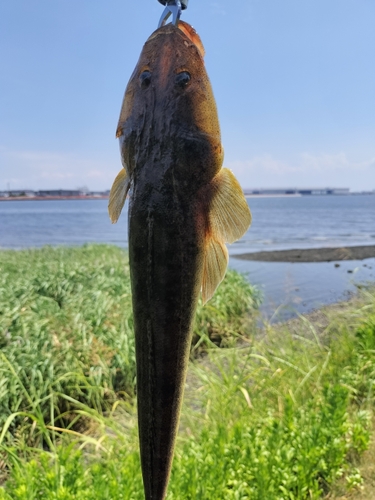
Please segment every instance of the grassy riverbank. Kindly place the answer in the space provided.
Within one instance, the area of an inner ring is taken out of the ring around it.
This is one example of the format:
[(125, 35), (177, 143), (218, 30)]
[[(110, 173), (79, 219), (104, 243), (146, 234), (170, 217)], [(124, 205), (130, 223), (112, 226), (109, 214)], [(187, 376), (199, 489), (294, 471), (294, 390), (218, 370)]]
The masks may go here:
[[(344, 490), (361, 486), (360, 457), (369, 445), (375, 382), (375, 296), (365, 291), (360, 300), (332, 313), (318, 328), (304, 318), (285, 325), (256, 330), (251, 317), (255, 312), (259, 295), (238, 275), (231, 271), (212, 302), (198, 312), (185, 400), (168, 499), (249, 499), (266, 500), (319, 499), (336, 488)], [(69, 500), (142, 499), (134, 404), (134, 349), (128, 268), (125, 254), (115, 247), (87, 246), (74, 249), (50, 249), (0, 253), (0, 340), (2, 350), (0, 364), (1, 466), (5, 482), (0, 491), (0, 499), (31, 500), (35, 498)]]
[[(91, 245), (78, 248), (46, 248), (21, 252), (11, 251), (0, 252), (0, 367), (3, 378), (0, 388), (0, 426), (7, 424), (13, 432), (27, 427), (22, 434), (28, 444), (38, 445), (44, 438), (35, 430), (30, 438), (28, 428), (36, 421), (51, 420), (60, 427), (73, 426), (71, 412), (78, 402), (103, 413), (118, 399), (132, 400), (134, 395), (135, 373), (135, 352), (129, 271), (126, 253), (115, 247)], [(236, 335), (245, 335), (249, 324), (248, 312), (257, 306), (258, 296), (254, 289), (238, 274), (230, 272), (211, 304), (204, 308), (199, 307), (194, 332), (192, 355), (214, 344), (226, 344)]]

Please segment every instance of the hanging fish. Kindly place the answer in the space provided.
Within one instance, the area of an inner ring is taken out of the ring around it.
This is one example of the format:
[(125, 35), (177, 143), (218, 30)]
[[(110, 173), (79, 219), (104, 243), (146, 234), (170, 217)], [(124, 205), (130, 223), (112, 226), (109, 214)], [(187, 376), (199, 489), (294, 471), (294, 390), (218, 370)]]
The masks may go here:
[(136, 347), (138, 417), (142, 471), (146, 500), (163, 500), (166, 496), (189, 356), (194, 316), (200, 294), (204, 304), (210, 299), (225, 275), (228, 259), (226, 242), (232, 243), (245, 233), (251, 222), (251, 215), (241, 187), (231, 171), (223, 167), (223, 153), (216, 105), (203, 60), (204, 50), (199, 36), (190, 25), (181, 21), (177, 27), (171, 24), (159, 28), (148, 39), (126, 89), (117, 130), (123, 167), (114, 182), (110, 195), (109, 214), (113, 224), (117, 221), (130, 188), (129, 221), (129, 253)]

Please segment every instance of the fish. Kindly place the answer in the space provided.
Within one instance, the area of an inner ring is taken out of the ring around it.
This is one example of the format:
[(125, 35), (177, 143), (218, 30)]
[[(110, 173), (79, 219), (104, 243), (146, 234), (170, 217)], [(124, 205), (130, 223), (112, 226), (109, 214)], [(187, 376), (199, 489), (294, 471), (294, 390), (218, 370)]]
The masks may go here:
[(180, 21), (178, 25), (168, 24), (156, 30), (146, 41), (135, 69), (126, 88), (116, 134), (119, 139), (122, 167), (111, 189), (108, 208), (112, 223), (117, 222), (129, 194), (128, 244), (136, 354), (136, 385), (141, 466), (146, 500), (164, 500), (170, 476), (191, 344), (193, 322), (199, 298), (204, 305), (213, 295), (225, 275), (228, 262), (227, 243), (233, 243), (247, 231), (251, 222), (251, 213), (240, 185), (232, 172), (223, 166), (224, 153), (216, 104), (204, 62), (204, 48), (198, 33), (187, 23)]

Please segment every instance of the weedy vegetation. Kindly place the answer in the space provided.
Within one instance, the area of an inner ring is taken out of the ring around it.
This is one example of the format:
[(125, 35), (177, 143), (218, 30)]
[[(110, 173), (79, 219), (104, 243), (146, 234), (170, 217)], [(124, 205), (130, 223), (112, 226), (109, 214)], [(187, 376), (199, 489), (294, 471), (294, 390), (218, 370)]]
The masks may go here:
[[(359, 301), (341, 313), (336, 313), (320, 330), (303, 318), (291, 325), (255, 327), (256, 310), (259, 304), (259, 293), (237, 274), (230, 272), (211, 302), (198, 311), (181, 425), (168, 495), (168, 499), (299, 500), (324, 498), (336, 484), (345, 489), (361, 488), (360, 457), (369, 444), (374, 401), (375, 365), (375, 295), (365, 290)], [(142, 493), (134, 401), (135, 383), (135, 363), (129, 273), (126, 254), (116, 247), (89, 245), (79, 248), (48, 248), (18, 252), (0, 251), (0, 463), (3, 485), (0, 489), (0, 499), (29, 500), (37, 499), (82, 500), (142, 500)]]
[[(42, 445), (46, 435), (37, 431), (46, 420), (51, 426), (74, 428), (80, 425), (71, 410), (84, 406), (100, 414), (107, 410), (118, 400), (132, 400), (134, 395), (135, 377), (135, 352), (129, 271), (126, 253), (115, 247), (90, 245), (80, 248), (47, 248), (19, 252), (7, 251), (0, 253), (0, 425), (4, 427), (3, 437), (17, 435), (18, 439), (24, 438), (29, 445)], [(208, 310), (199, 308), (194, 336), (193, 351), (202, 350), (214, 341), (220, 344), (232, 331), (244, 336), (249, 323), (246, 313), (258, 305), (258, 296), (251, 286), (240, 276), (231, 271)]]

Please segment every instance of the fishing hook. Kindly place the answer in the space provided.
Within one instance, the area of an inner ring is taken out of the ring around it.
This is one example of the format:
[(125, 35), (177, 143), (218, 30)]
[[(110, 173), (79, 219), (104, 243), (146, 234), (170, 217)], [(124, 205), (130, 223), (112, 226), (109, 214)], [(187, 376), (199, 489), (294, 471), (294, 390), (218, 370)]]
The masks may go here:
[(160, 19), (158, 27), (160, 28), (165, 25), (169, 17), (172, 15), (173, 19), (172, 23), (177, 26), (181, 16), (182, 10), (186, 9), (188, 4), (188, 0), (157, 0), (162, 4), (166, 6), (164, 11)]

